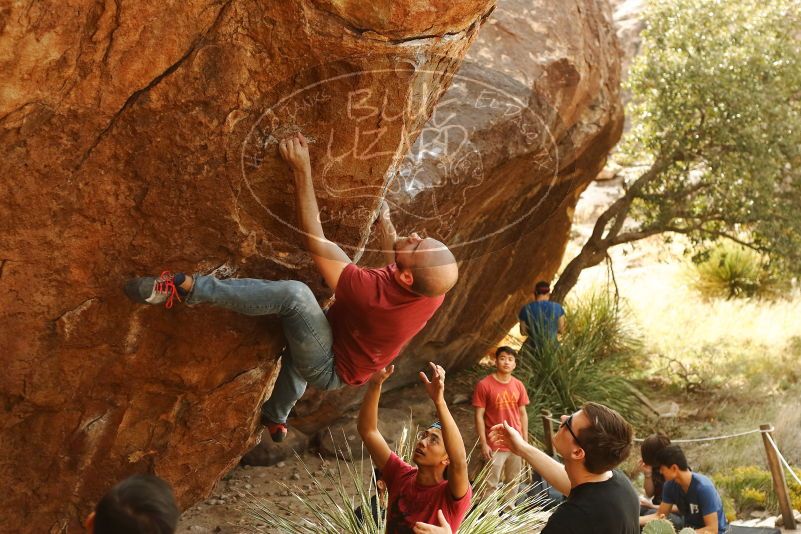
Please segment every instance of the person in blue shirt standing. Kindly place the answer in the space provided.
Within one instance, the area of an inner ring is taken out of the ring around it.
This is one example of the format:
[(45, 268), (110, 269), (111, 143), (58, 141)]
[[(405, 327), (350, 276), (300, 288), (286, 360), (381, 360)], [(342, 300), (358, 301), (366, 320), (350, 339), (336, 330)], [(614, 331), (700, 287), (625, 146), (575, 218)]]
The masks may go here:
[(724, 534), (727, 528), (727, 524), (720, 496), (713, 482), (705, 476), (691, 471), (682, 449), (676, 445), (669, 445), (657, 453), (656, 458), (660, 472), (665, 480), (662, 492), (662, 500), (657, 515), (666, 516), (675, 504), (683, 517), (685, 527), (695, 528), (697, 532), (716, 534)]
[(566, 329), (565, 311), (559, 303), (550, 301), (551, 292), (549, 283), (545, 281), (538, 281), (534, 289), (535, 300), (525, 305), (520, 311), (518, 317), (520, 324), (520, 331), (527, 339), (525, 345), (536, 352), (549, 343), (557, 343), (557, 334), (563, 334)]

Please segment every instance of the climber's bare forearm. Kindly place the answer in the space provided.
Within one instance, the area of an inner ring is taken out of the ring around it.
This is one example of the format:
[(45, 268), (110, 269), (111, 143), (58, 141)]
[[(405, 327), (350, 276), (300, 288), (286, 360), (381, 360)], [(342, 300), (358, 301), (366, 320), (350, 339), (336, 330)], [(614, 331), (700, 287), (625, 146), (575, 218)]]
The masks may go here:
[(331, 289), (335, 289), (340, 275), (344, 267), (352, 261), (337, 244), (329, 240), (325, 236), (321, 222), (310, 169), (302, 169), (294, 172), (295, 182), (297, 211), (300, 228), (303, 233), (306, 246), (314, 261), (316, 266)]

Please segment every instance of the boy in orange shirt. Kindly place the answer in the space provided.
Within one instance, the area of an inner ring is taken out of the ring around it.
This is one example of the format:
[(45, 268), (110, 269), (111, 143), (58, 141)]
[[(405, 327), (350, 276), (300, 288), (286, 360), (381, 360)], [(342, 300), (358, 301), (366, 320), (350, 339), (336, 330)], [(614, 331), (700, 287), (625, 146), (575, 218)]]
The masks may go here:
[(505, 483), (512, 481), (522, 468), (522, 461), (520, 457), (512, 453), (507, 447), (491, 444), (488, 438), (488, 432), (492, 427), (505, 421), (519, 432), (527, 443), (528, 437), (528, 418), (526, 410), (529, 400), (525, 387), (521, 381), (513, 377), (512, 373), (516, 366), (516, 351), (508, 346), (501, 346), (496, 351), (495, 361), (496, 371), (477, 383), (473, 396), (472, 403), (475, 408), (475, 421), (484, 460), (493, 463), (487, 481), (486, 494), (492, 493), (498, 485), (502, 474)]

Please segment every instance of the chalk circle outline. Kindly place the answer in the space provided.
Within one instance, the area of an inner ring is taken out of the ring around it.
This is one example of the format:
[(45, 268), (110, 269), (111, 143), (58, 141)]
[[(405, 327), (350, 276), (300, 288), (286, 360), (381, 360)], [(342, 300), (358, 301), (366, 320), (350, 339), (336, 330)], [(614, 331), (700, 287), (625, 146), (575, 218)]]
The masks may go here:
[[(545, 193), (539, 201), (525, 213), (509, 223), (481, 237), (446, 245), (451, 250), (472, 245), (499, 235), (517, 225), (538, 209), (546, 199), (558, 178), (560, 167), (559, 147), (556, 139), (542, 117), (532, 111), (528, 105), (519, 98), (485, 82), (457, 73), (453, 74), (448, 89), (443, 93), (443, 97), (457, 80), (477, 84), (507, 97), (520, 106), (520, 110), (528, 110), (532, 116), (538, 120), (553, 149), (554, 171)], [(249, 141), (260, 124), (272, 111), (298, 95), (323, 84), (355, 76), (383, 73), (397, 73), (396, 69), (387, 68), (356, 71), (339, 75), (314, 82), (294, 91), (266, 109), (254, 123), (244, 138), (240, 158), (240, 168), (243, 181), (249, 193), (260, 207), (277, 222), (306, 237), (315, 237), (287, 221), (284, 220), (263, 203), (251, 186), (245, 167), (245, 154)], [(365, 244), (357, 246), (337, 243), (341, 248), (361, 254), (365, 252), (383, 252), (383, 249), (369, 249)], [(385, 172), (385, 182), (381, 188), (383, 196), (398, 173), (397, 168), (390, 179)], [(397, 167), (408, 154), (395, 153), (392, 166)], [(442, 75), (440, 71), (424, 69), (416, 69), (413, 74), (425, 74)], [(348, 198), (376, 198), (376, 195), (355, 195)], [(411, 215), (416, 215), (401, 206), (397, 206)], [(398, 150), (405, 144), (401, 140)], [(437, 102), (431, 115), (436, 112)], [(426, 122), (420, 131), (424, 131)], [(360, 189), (352, 187), (351, 191)]]

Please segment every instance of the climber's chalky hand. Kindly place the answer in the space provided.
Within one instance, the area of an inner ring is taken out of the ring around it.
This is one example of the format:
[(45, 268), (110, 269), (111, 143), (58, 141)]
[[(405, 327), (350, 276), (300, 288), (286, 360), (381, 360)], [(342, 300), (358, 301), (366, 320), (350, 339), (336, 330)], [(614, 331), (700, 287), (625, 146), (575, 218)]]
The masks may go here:
[(308, 148), (308, 144), (303, 134), (298, 132), (289, 137), (284, 139), (279, 142), (279, 152), (281, 156), (290, 166), (295, 173), (306, 172), (310, 174), (311, 170), (309, 153)]

